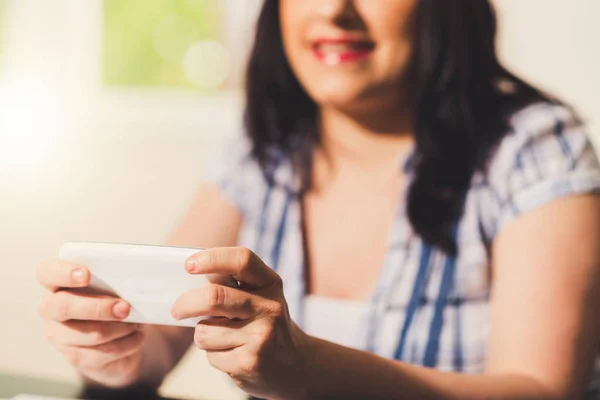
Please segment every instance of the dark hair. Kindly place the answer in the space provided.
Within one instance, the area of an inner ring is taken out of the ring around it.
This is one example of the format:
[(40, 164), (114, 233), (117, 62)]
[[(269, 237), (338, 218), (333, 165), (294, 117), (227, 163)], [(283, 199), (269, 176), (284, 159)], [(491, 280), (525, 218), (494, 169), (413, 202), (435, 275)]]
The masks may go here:
[[(453, 226), (463, 213), (463, 203), (474, 173), (486, 169), (486, 164), (497, 144), (510, 130), (509, 119), (516, 111), (534, 102), (552, 100), (504, 68), (499, 61), (495, 49), (496, 27), (495, 13), (489, 0), (419, 0), (412, 17), (413, 53), (407, 73), (416, 151), (414, 159), (414, 178), (409, 189), (407, 213), (414, 230), (427, 242), (452, 254), (458, 252), (453, 237)], [(303, 178), (303, 190), (309, 190), (313, 148), (320, 142), (316, 123), (317, 107), (296, 78), (285, 56), (280, 29), (278, 0), (266, 0), (258, 21), (256, 37), (247, 72), (245, 126), (253, 145), (253, 155), (264, 170), (268, 172), (274, 148), (292, 159), (296, 170)]]

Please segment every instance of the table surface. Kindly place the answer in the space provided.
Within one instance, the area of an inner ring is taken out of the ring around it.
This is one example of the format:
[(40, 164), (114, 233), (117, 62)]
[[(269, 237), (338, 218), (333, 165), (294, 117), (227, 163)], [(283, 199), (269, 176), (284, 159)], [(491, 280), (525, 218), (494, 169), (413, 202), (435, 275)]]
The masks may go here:
[(106, 399), (115, 400), (133, 400), (137, 399), (152, 400), (169, 400), (150, 393), (135, 392), (129, 391), (116, 391), (92, 389), (85, 389), (83, 386), (63, 383), (50, 380), (32, 377), (15, 375), (0, 372), (0, 399), (9, 399), (20, 394), (25, 394), (72, 399), (92, 399), (102, 400)]

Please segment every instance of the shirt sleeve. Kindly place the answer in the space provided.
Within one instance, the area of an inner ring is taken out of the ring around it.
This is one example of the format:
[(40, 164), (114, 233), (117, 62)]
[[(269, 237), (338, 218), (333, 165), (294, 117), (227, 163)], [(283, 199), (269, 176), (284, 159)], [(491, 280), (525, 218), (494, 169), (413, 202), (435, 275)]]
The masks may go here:
[(246, 217), (252, 206), (252, 198), (258, 187), (264, 185), (265, 178), (260, 167), (252, 155), (252, 148), (250, 140), (244, 134), (240, 134), (229, 140), (208, 160), (205, 166), (204, 179), (205, 183), (212, 184), (218, 187), (228, 200), (230, 200)]
[(600, 193), (600, 166), (596, 153), (583, 125), (570, 109), (564, 106), (549, 104), (537, 104), (520, 111), (511, 120), (512, 131), (501, 143), (490, 162), (485, 181), (485, 197), (482, 205), (485, 233), (490, 240), (509, 222), (518, 216), (559, 198), (571, 195), (591, 193)]

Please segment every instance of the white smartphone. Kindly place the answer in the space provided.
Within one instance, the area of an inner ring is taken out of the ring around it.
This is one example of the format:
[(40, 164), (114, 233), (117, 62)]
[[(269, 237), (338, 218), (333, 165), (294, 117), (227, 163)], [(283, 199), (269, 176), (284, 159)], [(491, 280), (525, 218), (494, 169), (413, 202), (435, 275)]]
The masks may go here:
[(231, 276), (205, 275), (189, 275), (184, 268), (185, 259), (203, 249), (177, 247), (91, 242), (68, 242), (59, 249), (59, 259), (74, 262), (88, 268), (92, 274), (89, 287), (74, 290), (83, 293), (117, 296), (128, 302), (132, 307), (130, 315), (124, 322), (193, 327), (203, 318), (193, 318), (177, 321), (171, 315), (170, 311), (177, 298), (186, 291), (201, 287), (211, 282), (233, 287), (237, 287), (237, 282)]

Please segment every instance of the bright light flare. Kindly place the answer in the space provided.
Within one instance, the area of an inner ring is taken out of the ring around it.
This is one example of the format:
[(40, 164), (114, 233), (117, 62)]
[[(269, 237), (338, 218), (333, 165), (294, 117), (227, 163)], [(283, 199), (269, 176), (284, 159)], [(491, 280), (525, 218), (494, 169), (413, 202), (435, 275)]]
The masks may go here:
[(231, 60), (228, 51), (225, 46), (217, 41), (210, 40), (199, 41), (191, 45), (185, 54), (183, 60), (183, 70), (186, 78), (202, 89), (215, 89), (223, 85), (226, 81), (229, 75), (231, 68)]

